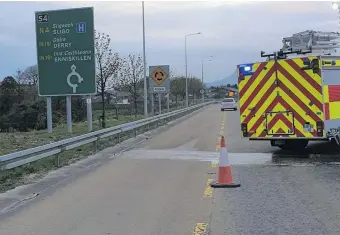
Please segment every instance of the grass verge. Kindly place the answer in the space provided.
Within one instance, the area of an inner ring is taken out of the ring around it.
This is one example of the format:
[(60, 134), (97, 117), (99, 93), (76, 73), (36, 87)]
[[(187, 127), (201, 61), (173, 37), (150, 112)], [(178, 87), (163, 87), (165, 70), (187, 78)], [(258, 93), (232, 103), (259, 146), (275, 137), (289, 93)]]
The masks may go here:
[[(53, 132), (51, 134), (47, 133), (47, 130), (32, 131), (28, 132), (4, 133), (0, 133), (0, 156), (10, 153), (23, 150), (30, 148), (39, 146), (61, 140), (67, 138), (77, 136), (88, 133), (87, 123), (83, 122), (84, 123), (74, 123), (72, 126), (72, 133), (67, 133), (67, 124), (58, 125), (57, 127), (53, 128)], [(107, 127), (110, 127), (134, 121), (143, 117), (138, 115), (136, 119), (135, 116), (125, 116), (118, 119), (111, 119), (107, 120)], [(99, 122), (93, 122), (93, 131), (100, 130)]]

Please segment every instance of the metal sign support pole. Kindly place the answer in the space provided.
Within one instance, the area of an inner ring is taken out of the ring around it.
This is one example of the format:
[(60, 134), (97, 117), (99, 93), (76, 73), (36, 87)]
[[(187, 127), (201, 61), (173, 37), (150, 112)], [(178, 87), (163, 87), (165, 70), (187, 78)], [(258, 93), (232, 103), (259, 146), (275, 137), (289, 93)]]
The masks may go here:
[(46, 99), (47, 109), (47, 125), (48, 133), (52, 133), (52, 102), (51, 97), (47, 97)]
[(170, 94), (168, 92), (167, 97), (167, 112), (171, 111), (169, 109), (169, 102)]
[(161, 93), (158, 93), (159, 107), (159, 116), (161, 113)]
[(88, 131), (91, 132), (92, 130), (92, 105), (91, 96), (88, 96), (87, 99), (87, 115)]
[(151, 93), (151, 115), (154, 116), (154, 93)]
[(72, 133), (72, 116), (71, 101), (71, 96), (67, 96), (66, 98), (66, 102), (67, 116), (67, 129), (68, 133)]

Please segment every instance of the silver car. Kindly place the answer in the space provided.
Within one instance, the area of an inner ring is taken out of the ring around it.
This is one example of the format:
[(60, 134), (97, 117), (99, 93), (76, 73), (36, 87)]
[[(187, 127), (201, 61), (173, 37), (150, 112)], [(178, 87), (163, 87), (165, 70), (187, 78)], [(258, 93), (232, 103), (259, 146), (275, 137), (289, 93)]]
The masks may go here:
[(234, 98), (224, 98), (221, 102), (221, 111), (223, 111), (227, 109), (237, 110), (237, 104)]

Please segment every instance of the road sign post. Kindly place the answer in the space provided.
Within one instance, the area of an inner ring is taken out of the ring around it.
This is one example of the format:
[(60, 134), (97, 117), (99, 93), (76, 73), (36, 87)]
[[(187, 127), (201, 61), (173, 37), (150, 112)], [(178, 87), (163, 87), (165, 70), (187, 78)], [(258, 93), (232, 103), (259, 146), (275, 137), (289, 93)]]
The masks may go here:
[(154, 114), (155, 107), (154, 102), (155, 104), (154, 100), (155, 98), (153, 92), (151, 95), (151, 108), (152, 106), (151, 111), (151, 115), (154, 116), (155, 112)]
[(167, 112), (169, 112), (170, 100), (169, 102), (170, 96), (169, 92), (166, 96), (167, 100)]
[(203, 88), (202, 90), (201, 88), (200, 93), (202, 96), (202, 102), (204, 102), (204, 94), (205, 92)]
[(52, 102), (51, 97), (47, 97), (46, 99), (47, 111), (47, 125), (48, 133), (52, 133)]
[(157, 66), (149, 66), (149, 75), (150, 79), (149, 84), (149, 93), (158, 94), (163, 93), (161, 94), (166, 94), (170, 92), (170, 84), (169, 73), (170, 69), (169, 65), (159, 65)]
[(170, 81), (169, 76), (170, 66), (168, 65), (159, 65), (157, 66), (149, 66), (149, 78), (150, 76), (149, 85), (149, 93), (154, 94), (158, 94), (159, 106), (159, 112), (161, 115), (161, 100), (162, 94), (166, 94), (170, 93)]
[(67, 96), (66, 99), (66, 107), (67, 111), (66, 109), (67, 115), (67, 131), (70, 133), (72, 133), (72, 110), (71, 105), (72, 101), (71, 100), (71, 96)]
[(87, 115), (88, 131), (91, 132), (92, 130), (92, 103), (91, 96), (88, 96), (87, 99)]
[(158, 96), (159, 108), (159, 115), (161, 115), (161, 95), (163, 94), (159, 93), (158, 92)]
[(37, 52), (39, 80), (38, 81), (38, 90), (39, 96), (48, 96), (46, 97), (57, 96), (88, 95), (96, 93), (95, 59), (94, 40), (94, 23), (93, 8), (75, 8), (69, 9), (36, 12), (35, 15)]

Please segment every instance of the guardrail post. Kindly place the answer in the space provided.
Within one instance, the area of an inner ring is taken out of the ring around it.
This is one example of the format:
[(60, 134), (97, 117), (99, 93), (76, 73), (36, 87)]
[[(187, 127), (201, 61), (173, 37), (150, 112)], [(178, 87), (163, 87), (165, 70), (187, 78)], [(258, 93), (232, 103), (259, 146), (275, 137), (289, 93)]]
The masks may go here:
[(55, 165), (58, 169), (60, 166), (60, 154), (56, 154), (55, 159), (54, 157)]
[(135, 138), (137, 135), (137, 127), (135, 127)]
[(120, 143), (120, 133), (118, 133), (118, 143)]
[(97, 137), (96, 141), (93, 142), (94, 146), (94, 152), (97, 153), (98, 149), (98, 139)]

